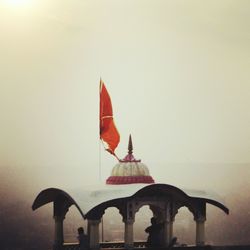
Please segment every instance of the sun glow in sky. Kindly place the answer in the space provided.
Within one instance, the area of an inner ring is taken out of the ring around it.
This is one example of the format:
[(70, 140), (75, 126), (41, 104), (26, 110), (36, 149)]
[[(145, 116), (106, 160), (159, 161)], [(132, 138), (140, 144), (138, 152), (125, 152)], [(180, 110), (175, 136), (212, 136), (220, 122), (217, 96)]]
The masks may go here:
[(18, 9), (29, 8), (34, 5), (35, 1), (33, 0), (3, 0), (3, 2), (4, 6), (12, 9)]
[(6, 5), (17, 6), (25, 5), (30, 3), (32, 1), (30, 0), (6, 0), (4, 1)]

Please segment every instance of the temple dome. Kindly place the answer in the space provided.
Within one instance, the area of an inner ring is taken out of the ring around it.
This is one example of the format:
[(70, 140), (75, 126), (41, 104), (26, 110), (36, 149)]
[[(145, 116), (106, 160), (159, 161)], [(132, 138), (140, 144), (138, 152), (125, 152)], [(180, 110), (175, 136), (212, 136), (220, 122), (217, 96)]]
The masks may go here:
[(147, 166), (144, 164), (140, 162), (119, 162), (113, 167), (111, 175), (114, 176), (147, 176), (149, 175), (149, 171)]
[(113, 167), (111, 174), (111, 176), (106, 180), (106, 184), (110, 184), (117, 185), (122, 184), (143, 183), (154, 183), (154, 179), (150, 176), (148, 167), (143, 163), (142, 164), (141, 160), (137, 160), (134, 158), (132, 150), (133, 150), (131, 135), (129, 138), (128, 151), (128, 153), (126, 157), (122, 160), (118, 160), (120, 161)]

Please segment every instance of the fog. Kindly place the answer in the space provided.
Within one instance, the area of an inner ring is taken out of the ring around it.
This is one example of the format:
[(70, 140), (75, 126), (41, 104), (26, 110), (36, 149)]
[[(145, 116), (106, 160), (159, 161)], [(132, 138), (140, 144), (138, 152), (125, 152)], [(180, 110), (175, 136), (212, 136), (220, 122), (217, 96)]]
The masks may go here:
[[(50, 187), (73, 188), (106, 181), (117, 160), (105, 151), (99, 141), (99, 80), (101, 76), (111, 96), (116, 124), (122, 138), (116, 152), (121, 159), (126, 153), (128, 137), (131, 132), (134, 145), (134, 155), (149, 167), (150, 172), (156, 181), (170, 184), (189, 189), (208, 190), (215, 192), (223, 198), (230, 210), (229, 217), (209, 207), (209, 217), (207, 223), (207, 238), (216, 244), (245, 244), (249, 238), (250, 142), (250, 69), (250, 2), (246, 0), (234, 1), (230, 0), (212, 1), (119, 0), (88, 1), (84, 0), (42, 0), (12, 1), (6, 0), (0, 2), (0, 176), (0, 231), (1, 243), (15, 245), (16, 249), (27, 249), (39, 240), (41, 247), (50, 246), (53, 239), (53, 226), (51, 206), (32, 213), (31, 208), (33, 200), (42, 189)], [(181, 228), (182, 222), (176, 224), (177, 235), (189, 235), (189, 230)], [(68, 222), (67, 230), (73, 233), (75, 223)], [(193, 235), (181, 240), (192, 242)], [(190, 222), (183, 221), (183, 225), (194, 225)], [(74, 222), (80, 219), (72, 215)]]
[[(0, 185), (1, 191), (1, 207), (0, 222), (1, 226), (0, 241), (3, 250), (12, 249), (35, 249), (40, 250), (49, 248), (53, 245), (54, 232), (53, 209), (52, 203), (32, 212), (31, 206), (34, 200), (39, 191), (38, 190), (42, 184), (34, 183), (31, 175), (28, 181), (15, 173), (11, 173), (7, 171), (1, 171), (2, 181)], [(205, 175), (203, 179), (204, 186), (209, 186), (207, 183), (212, 182), (209, 189), (217, 192), (221, 197), (230, 211), (229, 216), (217, 208), (210, 205), (207, 206), (206, 237), (208, 244), (219, 245), (235, 245), (250, 244), (249, 238), (250, 232), (250, 207), (249, 202), (250, 198), (249, 189), (249, 165), (237, 165), (232, 168), (228, 166), (224, 166), (225, 171), (224, 176), (221, 180), (227, 179), (228, 183), (226, 186), (216, 175), (216, 168), (210, 166), (210, 170), (203, 166)], [(182, 208), (176, 216), (174, 226), (174, 235), (178, 237), (178, 243), (195, 244), (195, 223), (191, 214), (187, 209)], [(123, 240), (124, 226), (121, 216), (117, 209), (111, 208), (105, 211), (104, 220), (104, 241)], [(77, 242), (77, 227), (82, 226), (87, 230), (86, 221), (83, 220), (77, 209), (74, 206), (69, 209), (64, 222), (64, 230), (65, 242)], [(144, 230), (149, 225), (152, 214), (148, 207), (144, 206), (136, 215), (136, 221), (134, 227), (134, 236), (137, 241), (145, 240), (147, 236)], [(214, 171), (215, 178), (208, 181), (206, 178), (206, 171)], [(188, 182), (192, 182), (197, 178), (193, 176), (186, 180), (186, 187)], [(166, 181), (165, 183), (179, 186), (176, 183)], [(188, 185), (191, 187), (195, 188), (195, 185)], [(181, 175), (182, 166), (179, 170)], [(205, 190), (201, 186), (200, 190)], [(171, 176), (165, 179), (171, 179)]]

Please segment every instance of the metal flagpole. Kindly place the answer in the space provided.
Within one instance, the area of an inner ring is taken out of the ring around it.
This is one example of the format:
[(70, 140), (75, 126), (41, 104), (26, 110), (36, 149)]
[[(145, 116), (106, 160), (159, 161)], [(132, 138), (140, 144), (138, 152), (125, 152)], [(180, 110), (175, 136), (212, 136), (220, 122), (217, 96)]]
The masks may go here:
[(101, 184), (101, 177), (102, 179), (101, 172), (101, 143), (99, 139), (99, 181)]
[[(101, 142), (102, 144), (100, 137), (99, 139), (99, 182), (101, 183), (102, 176), (101, 173)], [(103, 216), (101, 219), (101, 228), (102, 234), (101, 239), (102, 237), (102, 242), (104, 242), (104, 231)], [(100, 126), (99, 128), (99, 134), (100, 132)], [(101, 79), (100, 77), (100, 81), (101, 83)], [(100, 98), (99, 101), (101, 101)], [(100, 110), (99, 111), (100, 113)]]
[[(101, 172), (101, 141), (99, 141), (99, 181), (101, 184), (101, 177), (102, 179)], [(101, 219), (101, 233), (102, 231), (101, 237), (103, 243), (104, 241), (104, 229), (103, 216)]]

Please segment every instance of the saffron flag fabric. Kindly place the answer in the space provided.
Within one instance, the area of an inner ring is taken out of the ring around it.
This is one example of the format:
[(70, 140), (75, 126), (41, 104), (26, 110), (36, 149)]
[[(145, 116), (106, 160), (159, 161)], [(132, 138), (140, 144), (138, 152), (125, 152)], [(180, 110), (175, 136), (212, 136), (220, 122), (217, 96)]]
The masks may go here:
[(105, 142), (107, 146), (106, 150), (112, 154), (115, 155), (114, 151), (119, 143), (120, 139), (120, 136), (118, 131), (114, 123), (113, 117), (113, 113), (111, 100), (103, 81), (101, 79), (100, 81), (100, 139)]

